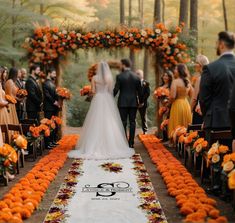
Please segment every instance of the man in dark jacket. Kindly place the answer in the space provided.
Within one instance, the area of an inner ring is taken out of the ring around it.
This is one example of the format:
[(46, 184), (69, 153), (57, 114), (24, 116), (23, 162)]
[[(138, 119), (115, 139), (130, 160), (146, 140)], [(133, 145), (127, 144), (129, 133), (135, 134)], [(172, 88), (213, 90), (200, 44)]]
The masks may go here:
[(58, 96), (56, 92), (55, 80), (56, 78), (56, 73), (55, 69), (50, 69), (48, 72), (47, 78), (46, 80), (43, 84), (43, 93), (44, 97), (43, 102), (43, 109), (45, 118), (51, 119), (52, 116), (56, 116), (58, 115), (59, 107), (58, 100)]
[(26, 82), (26, 83), (25, 87), (28, 93), (28, 95), (26, 101), (26, 107), (27, 115), (29, 119), (37, 119), (39, 123), (40, 119), (39, 114), (41, 110), (42, 104), (42, 92), (39, 84), (37, 80), (39, 76), (40, 72), (40, 66), (38, 65), (33, 65), (30, 69), (30, 75)]
[(137, 76), (140, 78), (141, 82), (142, 93), (143, 97), (144, 105), (140, 108), (138, 109), (140, 114), (142, 125), (143, 134), (144, 134), (148, 131), (147, 120), (147, 115), (148, 99), (150, 95), (150, 84), (145, 79), (144, 81), (144, 76), (143, 71), (139, 69), (139, 70), (136, 71)]
[(118, 106), (122, 122), (127, 136), (127, 119), (129, 119), (130, 126), (129, 139), (129, 146), (133, 148), (134, 146), (134, 141), (136, 125), (136, 117), (137, 109), (139, 106), (143, 106), (143, 98), (142, 93), (141, 82), (137, 75), (131, 71), (130, 66), (131, 68), (131, 63), (129, 59), (122, 59), (121, 61), (122, 71), (123, 72), (116, 76), (116, 82), (115, 87), (113, 92), (115, 97), (119, 91)]
[(228, 103), (230, 98), (232, 87), (233, 82), (235, 79), (235, 57), (233, 53), (235, 42), (234, 35), (230, 33), (226, 32), (221, 32), (218, 34), (217, 47), (217, 55), (221, 57), (215, 61), (204, 67), (203, 72), (201, 76), (201, 81), (199, 95), (199, 99), (203, 116), (204, 124), (204, 128), (206, 131), (206, 138), (210, 143), (210, 134), (211, 130), (226, 130), (231, 128), (230, 120), (229, 116)]

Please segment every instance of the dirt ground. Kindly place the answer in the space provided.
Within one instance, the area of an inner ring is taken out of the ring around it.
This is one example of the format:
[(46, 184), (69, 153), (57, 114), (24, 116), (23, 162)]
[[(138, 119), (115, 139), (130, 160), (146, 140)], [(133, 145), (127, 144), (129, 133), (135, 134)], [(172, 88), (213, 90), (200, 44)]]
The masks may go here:
[[(176, 203), (174, 198), (168, 196), (166, 188), (164, 183), (160, 175), (156, 170), (156, 168), (151, 161), (148, 154), (146, 150), (140, 141), (136, 138), (135, 148), (137, 153), (140, 153), (147, 169), (151, 179), (156, 192), (169, 223), (173, 223), (182, 222), (183, 218), (179, 213), (179, 209), (176, 207)], [(59, 188), (70, 167), (72, 160), (68, 158), (63, 168), (59, 172), (55, 180), (51, 184), (40, 205), (37, 211), (34, 212), (30, 219), (23, 222), (28, 223), (42, 223), (53, 200), (56, 195)], [(26, 162), (26, 165), (20, 172), (12, 182), (10, 182), (8, 187), (0, 186), (0, 198), (23, 176), (31, 169), (36, 162)], [(226, 215), (231, 223), (235, 221), (235, 213), (232, 209), (230, 204), (222, 201), (216, 197), (212, 197), (217, 200), (219, 208), (223, 215)], [(77, 128), (68, 128), (65, 130), (65, 134), (72, 134), (77, 133), (81, 130)], [(47, 152), (45, 150), (44, 156)], [(173, 150), (170, 152), (175, 153)], [(42, 157), (38, 157), (38, 161), (39, 159)]]

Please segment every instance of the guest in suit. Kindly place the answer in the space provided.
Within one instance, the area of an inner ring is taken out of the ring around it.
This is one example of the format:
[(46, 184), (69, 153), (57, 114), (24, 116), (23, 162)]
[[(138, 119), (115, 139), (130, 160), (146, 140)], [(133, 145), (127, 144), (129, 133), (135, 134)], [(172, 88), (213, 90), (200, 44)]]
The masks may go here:
[(143, 71), (139, 69), (139, 70), (136, 71), (137, 76), (140, 78), (141, 82), (142, 93), (143, 97), (144, 105), (140, 108), (138, 109), (140, 114), (142, 125), (143, 134), (144, 134), (148, 131), (147, 120), (147, 115), (148, 99), (150, 95), (150, 84), (145, 79), (144, 81), (144, 76)]
[[(16, 109), (19, 121), (20, 120), (21, 120), (25, 119), (26, 115), (25, 114), (26, 110), (25, 105), (25, 98), (20, 98), (17, 100)], [(19, 89), (25, 89), (25, 81), (27, 74), (27, 73), (26, 69), (23, 68), (18, 70), (18, 77), (16, 81), (16, 85), (18, 88)]]
[(230, 113), (231, 127), (232, 135), (233, 139), (232, 148), (233, 152), (235, 152), (235, 78), (234, 80), (233, 87), (230, 101), (229, 108)]
[[(199, 103), (199, 92), (200, 86), (201, 76), (198, 76), (198, 77), (195, 83), (194, 92), (192, 97), (191, 106), (192, 111), (193, 115), (193, 119), (192, 124), (202, 124), (203, 122), (203, 120)], [(210, 63), (207, 57), (203, 55), (197, 55), (196, 60), (196, 64), (197, 70), (201, 72), (202, 73), (203, 66), (204, 66)]]
[(52, 116), (57, 116), (59, 111), (58, 96), (56, 92), (55, 79), (56, 81), (56, 73), (55, 69), (50, 69), (48, 72), (47, 78), (43, 84), (43, 93), (44, 97), (43, 104), (43, 109), (45, 118), (51, 119)]
[[(56, 72), (54, 68), (48, 70), (48, 74), (46, 79), (42, 86), (43, 86), (43, 93), (44, 97), (43, 102), (43, 109), (45, 118), (50, 119), (51, 119), (52, 116), (57, 116), (59, 111), (58, 96), (56, 92), (55, 79), (56, 81)], [(56, 128), (51, 134), (50, 136), (45, 138), (45, 143), (47, 148), (49, 149), (53, 147), (56, 143), (56, 138), (58, 130)]]
[(203, 72), (201, 76), (201, 81), (199, 95), (199, 100), (203, 117), (204, 123), (204, 128), (206, 131), (206, 138), (210, 143), (210, 134), (211, 130), (226, 130), (231, 128), (231, 124), (229, 116), (228, 102), (230, 98), (230, 94), (232, 89), (232, 85), (235, 78), (235, 57), (233, 51), (235, 43), (235, 39), (233, 34), (228, 32), (221, 32), (218, 34), (217, 47), (217, 55), (220, 56), (217, 60), (205, 66), (204, 67)]
[(135, 73), (131, 71), (130, 66), (131, 68), (131, 63), (129, 59), (122, 59), (121, 61), (121, 65), (122, 73), (118, 74), (116, 78), (116, 82), (115, 87), (113, 92), (115, 97), (119, 91), (118, 106), (121, 118), (126, 134), (127, 136), (127, 120), (129, 119), (130, 126), (129, 139), (129, 146), (133, 148), (134, 146), (134, 141), (136, 125), (136, 117), (137, 109), (139, 106), (143, 106), (143, 98), (142, 93), (141, 82), (140, 80)]
[[(8, 80), (6, 81), (5, 86), (5, 93), (13, 97), (17, 100), (18, 100), (17, 95), (18, 88), (16, 84), (16, 82), (18, 74), (18, 69), (14, 68), (11, 68), (9, 72)], [(9, 109), (10, 123), (8, 124), (13, 124), (18, 125), (19, 123), (18, 117), (17, 115), (16, 108), (15, 104), (10, 104), (8, 105)]]
[(28, 93), (28, 95), (26, 101), (26, 105), (27, 117), (30, 119), (37, 119), (39, 123), (40, 116), (39, 118), (39, 116), (42, 106), (42, 92), (37, 80), (39, 76), (40, 72), (40, 66), (38, 65), (33, 65), (30, 69), (30, 75), (26, 82), (26, 84), (25, 86)]

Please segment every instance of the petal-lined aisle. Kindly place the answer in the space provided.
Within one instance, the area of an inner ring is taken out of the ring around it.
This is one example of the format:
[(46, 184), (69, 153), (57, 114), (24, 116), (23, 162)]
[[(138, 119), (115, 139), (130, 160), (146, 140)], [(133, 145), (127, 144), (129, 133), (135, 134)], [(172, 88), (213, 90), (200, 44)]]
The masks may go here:
[(167, 222), (166, 218), (157, 199), (151, 182), (144, 165), (139, 155), (135, 155), (132, 159), (112, 160), (112, 162), (106, 161), (83, 160), (79, 159), (75, 160), (51, 207), (45, 220), (45, 223), (60, 222), (67, 222), (72, 223), (79, 222), (98, 222), (106, 223), (111, 222), (115, 223), (124, 222), (146, 223)]

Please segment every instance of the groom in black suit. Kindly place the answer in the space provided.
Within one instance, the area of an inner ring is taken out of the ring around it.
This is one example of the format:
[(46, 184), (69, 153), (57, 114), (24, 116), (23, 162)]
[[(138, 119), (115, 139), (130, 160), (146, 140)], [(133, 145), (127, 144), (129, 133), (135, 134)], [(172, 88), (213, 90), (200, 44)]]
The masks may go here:
[(206, 137), (209, 142), (210, 140), (210, 134), (211, 130), (225, 130), (230, 129), (231, 125), (229, 115), (229, 108), (228, 110), (230, 96), (232, 89), (233, 82), (235, 81), (235, 57), (233, 51), (235, 44), (235, 39), (233, 34), (228, 32), (221, 32), (218, 34), (217, 47), (217, 54), (220, 58), (204, 67), (203, 72), (201, 76), (201, 81), (199, 95), (199, 99), (203, 116), (204, 122), (204, 127), (206, 131)]
[(138, 107), (144, 106), (143, 105), (143, 98), (142, 93), (141, 82), (140, 80), (135, 73), (131, 71), (130, 66), (131, 68), (131, 63), (129, 59), (122, 59), (121, 62), (122, 73), (118, 74), (116, 78), (116, 82), (115, 87), (113, 93), (115, 97), (119, 91), (118, 106), (122, 122), (127, 136), (127, 119), (129, 118), (130, 127), (129, 138), (129, 145), (132, 149), (134, 146), (134, 141), (136, 125), (136, 115)]

